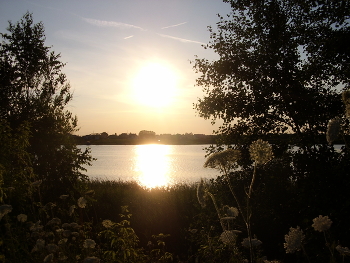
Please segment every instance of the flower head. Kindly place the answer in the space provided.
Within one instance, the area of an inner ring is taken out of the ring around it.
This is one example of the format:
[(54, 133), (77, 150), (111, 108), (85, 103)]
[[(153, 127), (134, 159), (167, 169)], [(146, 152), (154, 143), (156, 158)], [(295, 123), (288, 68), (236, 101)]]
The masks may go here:
[(300, 250), (302, 246), (303, 241), (305, 237), (302, 230), (301, 230), (299, 226), (297, 228), (293, 228), (291, 227), (289, 232), (286, 236), (285, 234), (285, 239), (286, 243), (284, 243), (284, 248), (286, 249), (286, 253), (293, 253)]
[(313, 222), (312, 226), (316, 231), (323, 232), (329, 229), (332, 223), (332, 221), (326, 216), (318, 215), (320, 216), (313, 219), (314, 224)]
[(235, 207), (228, 207), (226, 213), (227, 211), (227, 215), (230, 217), (237, 217), (239, 214), (239, 212), (237, 208)]
[(83, 246), (85, 247), (83, 248), (95, 248), (96, 243), (95, 242), (94, 240), (90, 239), (86, 239), (84, 242)]
[(239, 160), (240, 156), (240, 150), (228, 149), (223, 151), (214, 153), (209, 156), (206, 161), (204, 165), (204, 167), (214, 168), (218, 169), (222, 172), (226, 172), (230, 169), (231, 169), (234, 164)]
[(348, 247), (341, 247), (339, 244), (336, 248), (337, 251), (343, 256), (350, 256), (350, 251)]
[(81, 208), (85, 208), (87, 203), (87, 201), (84, 197), (80, 197), (78, 200), (78, 206)]
[(27, 215), (23, 214), (19, 214), (17, 217), (17, 220), (20, 222), (26, 222), (27, 220)]
[(253, 160), (258, 164), (264, 164), (266, 163), (273, 158), (273, 154), (271, 145), (266, 141), (264, 141), (260, 139), (257, 139), (259, 140), (253, 142), (250, 146), (249, 150), (252, 161)]
[(220, 236), (219, 240), (225, 244), (227, 245), (234, 244), (235, 241), (237, 236), (234, 232), (234, 231), (225, 230)]
[(115, 224), (110, 220), (103, 220), (102, 223), (103, 226), (108, 229), (109, 228), (110, 228)]

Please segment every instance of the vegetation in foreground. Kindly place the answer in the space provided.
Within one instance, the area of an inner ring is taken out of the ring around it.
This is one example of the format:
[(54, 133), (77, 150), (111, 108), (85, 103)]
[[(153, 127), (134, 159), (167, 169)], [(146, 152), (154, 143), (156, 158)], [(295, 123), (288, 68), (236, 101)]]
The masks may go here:
[[(217, 52), (220, 58), (213, 62), (201, 59), (195, 60), (195, 69), (203, 75), (196, 82), (205, 88), (207, 96), (194, 105), (203, 118), (224, 119), (217, 146), (208, 148), (210, 154), (205, 165), (220, 171), (216, 179), (196, 185), (180, 185), (167, 189), (143, 189), (134, 183), (99, 181), (90, 182), (83, 172), (83, 166), (93, 161), (89, 151), (81, 152), (75, 145), (71, 135), (77, 128), (76, 118), (64, 109), (72, 97), (58, 55), (44, 45), (43, 23), (34, 24), (29, 12), (18, 23), (9, 25), (9, 34), (1, 34), (3, 39), (0, 50), (0, 119), (0, 260), (6, 262), (230, 262), (349, 262), (350, 229), (349, 224), (350, 153), (345, 135), (342, 142), (346, 145), (338, 153), (331, 144), (342, 135), (349, 134), (350, 101), (349, 80), (349, 50), (345, 44), (349, 38), (349, 6), (347, 1), (328, 2), (318, 1), (239, 1), (231, 0), (232, 12), (227, 20), (220, 18), (217, 33), (210, 29), (212, 42), (207, 46)], [(297, 134), (292, 141), (276, 141), (271, 146), (266, 140), (270, 134), (283, 134), (289, 132)], [(323, 134), (328, 143), (316, 141)], [(298, 150), (292, 151), (290, 146), (299, 146)]]

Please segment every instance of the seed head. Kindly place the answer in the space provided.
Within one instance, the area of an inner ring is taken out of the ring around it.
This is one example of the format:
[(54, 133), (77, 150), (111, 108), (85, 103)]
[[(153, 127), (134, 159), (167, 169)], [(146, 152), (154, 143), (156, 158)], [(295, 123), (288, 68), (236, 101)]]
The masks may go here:
[(271, 145), (266, 141), (264, 141), (260, 139), (257, 139), (259, 140), (253, 142), (250, 146), (249, 150), (252, 161), (253, 160), (258, 164), (264, 164), (266, 163), (273, 158), (273, 154)]
[(214, 153), (209, 156), (206, 161), (204, 165), (204, 167), (214, 168), (218, 169), (222, 172), (227, 171), (233, 167), (239, 159), (240, 157), (240, 151), (232, 149), (228, 149), (223, 151)]
[(323, 232), (327, 230), (331, 227), (332, 221), (326, 216), (318, 215), (320, 216), (313, 219), (314, 224), (313, 222), (312, 226), (316, 231)]
[(285, 234), (285, 239), (286, 243), (284, 243), (284, 248), (286, 249), (286, 253), (293, 253), (300, 250), (302, 246), (303, 241), (305, 237), (302, 230), (301, 230), (299, 226), (297, 228), (293, 228), (291, 227), (289, 232), (286, 236)]

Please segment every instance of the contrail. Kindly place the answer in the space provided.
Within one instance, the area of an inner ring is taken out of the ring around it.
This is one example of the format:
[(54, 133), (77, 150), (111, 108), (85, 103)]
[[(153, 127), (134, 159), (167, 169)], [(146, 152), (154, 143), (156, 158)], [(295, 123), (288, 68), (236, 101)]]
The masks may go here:
[(85, 22), (98, 26), (106, 27), (110, 27), (127, 28), (133, 28), (137, 29), (144, 30), (143, 28), (133, 25), (119, 22), (112, 21), (96, 20), (97, 19), (82, 18)]
[(201, 42), (187, 39), (175, 37), (167, 35), (156, 33), (162, 37), (168, 38), (180, 41), (180, 42), (189, 43), (194, 43), (201, 44), (205, 45), (206, 43)]
[(184, 22), (177, 24), (164, 27), (160, 28), (162, 29), (165, 29), (173, 27), (176, 27), (187, 23), (188, 22)]

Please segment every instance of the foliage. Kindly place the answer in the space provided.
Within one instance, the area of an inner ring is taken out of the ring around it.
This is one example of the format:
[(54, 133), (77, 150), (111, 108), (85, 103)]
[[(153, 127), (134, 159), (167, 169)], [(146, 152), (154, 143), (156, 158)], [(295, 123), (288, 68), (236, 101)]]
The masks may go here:
[(270, 133), (294, 133), (298, 136), (295, 142), (304, 147), (314, 145), (318, 134), (325, 134), (327, 122), (342, 111), (339, 89), (349, 83), (349, 68), (350, 50), (347, 44), (350, 36), (349, 20), (350, 8), (348, 1), (299, 1), (291, 0), (285, 1), (267, 0), (263, 1), (227, 0), (233, 10), (226, 18), (219, 16), (220, 20), (217, 24), (217, 31), (209, 27), (211, 41), (204, 47), (213, 50), (220, 58), (214, 61), (197, 58), (194, 62), (195, 71), (201, 74), (197, 81), (197, 86), (202, 86), (205, 96), (194, 105), (201, 117), (214, 120), (222, 119), (223, 123), (218, 132), (229, 135), (224, 143), (245, 143), (242, 139), (242, 135), (253, 135), (253, 140)]
[[(31, 180), (42, 180), (43, 186), (42, 198), (47, 198), (47, 194), (59, 196), (64, 190), (77, 194), (81, 180), (87, 180), (86, 176), (82, 174), (83, 166), (92, 160), (89, 151), (82, 152), (77, 148), (71, 135), (77, 128), (77, 119), (65, 108), (72, 98), (70, 87), (65, 75), (62, 71), (64, 64), (59, 61), (60, 55), (52, 51), (45, 44), (44, 28), (42, 22), (35, 24), (30, 13), (26, 13), (20, 21), (16, 23), (9, 22), (8, 33), (1, 34), (2, 40), (0, 47), (0, 119), (6, 129), (4, 136), (17, 137), (26, 129), (26, 146), (21, 148), (27, 152), (27, 169), (27, 174), (31, 169), (31, 176), (27, 175), (26, 181)], [(21, 160), (19, 155), (14, 160)], [(6, 143), (6, 137), (1, 143)]]

